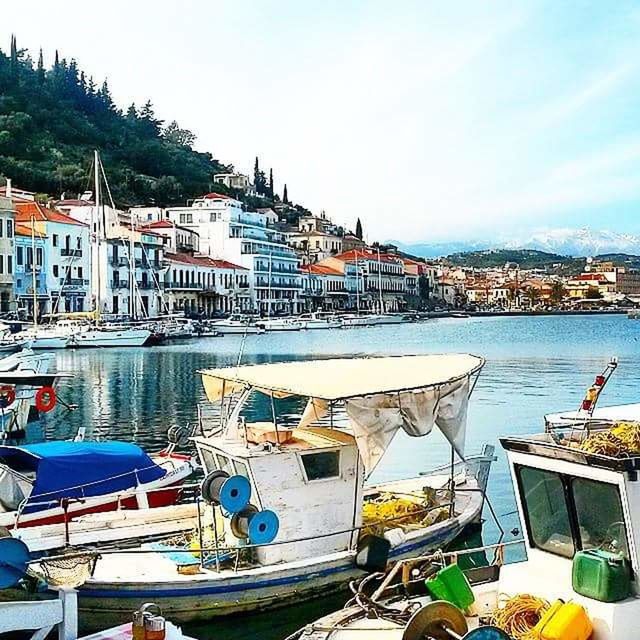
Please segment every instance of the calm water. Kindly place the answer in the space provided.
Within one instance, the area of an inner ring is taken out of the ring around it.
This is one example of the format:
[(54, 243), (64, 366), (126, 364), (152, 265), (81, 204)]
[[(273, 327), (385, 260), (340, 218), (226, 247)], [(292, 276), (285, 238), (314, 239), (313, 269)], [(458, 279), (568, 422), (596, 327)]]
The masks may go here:
[[(263, 362), (345, 354), (401, 354), (464, 351), (484, 356), (488, 362), (475, 389), (470, 408), (467, 453), (478, 452), (484, 442), (497, 444), (498, 435), (530, 432), (541, 425), (543, 413), (577, 406), (587, 386), (613, 355), (619, 357), (620, 365), (603, 397), (603, 404), (637, 401), (640, 376), (640, 323), (627, 320), (625, 316), (531, 317), (432, 320), (424, 323), (357, 329), (268, 334), (246, 338), (243, 362)], [(205, 400), (197, 369), (236, 363), (241, 338), (229, 336), (147, 349), (64, 351), (57, 356), (57, 370), (73, 372), (76, 378), (59, 393), (68, 402), (79, 405), (73, 413), (58, 408), (42, 422), (40, 435), (49, 438), (71, 437), (82, 424), (87, 427), (87, 435), (132, 440), (151, 450), (165, 446), (165, 434), (170, 425), (192, 423), (197, 420), (197, 404)], [(254, 637), (266, 640), (276, 640), (316, 617), (341, 605), (343, 598), (338, 595), (334, 601), (309, 605), (227, 623), (216, 622), (188, 629), (196, 638), (227, 639)], [(448, 448), (439, 436), (417, 440), (399, 435), (373, 476), (372, 481), (409, 476), (447, 461)], [(489, 487), (489, 496), (498, 514), (509, 514), (515, 507), (504, 456), (498, 445), (498, 461), (493, 467)], [(484, 532), (485, 541), (495, 539), (497, 529), (488, 522)], [(517, 515), (503, 517), (507, 529), (517, 526)], [(252, 408), (257, 415), (265, 412), (268, 407), (258, 404)], [(281, 408), (295, 413), (295, 404)]]

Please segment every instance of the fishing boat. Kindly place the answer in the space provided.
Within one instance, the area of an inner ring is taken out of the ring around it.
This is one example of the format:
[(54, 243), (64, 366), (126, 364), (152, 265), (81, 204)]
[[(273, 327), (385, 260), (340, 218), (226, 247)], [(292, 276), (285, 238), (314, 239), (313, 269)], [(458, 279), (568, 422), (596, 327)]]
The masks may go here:
[[(222, 428), (218, 434), (193, 438), (206, 474), (201, 493), (212, 505), (199, 530), (186, 542), (175, 541), (104, 554), (91, 578), (79, 591), (80, 613), (102, 622), (126, 618), (138, 604), (153, 599), (175, 620), (203, 619), (274, 607), (316, 597), (345, 587), (350, 580), (361, 574), (354, 559), (365, 550), (374, 531), (384, 539), (394, 560), (441, 546), (480, 518), (488, 474), (493, 458), (492, 449), (424, 475), (369, 486), (365, 483), (399, 430), (416, 437), (425, 436), (437, 426), (458, 453), (463, 454), (467, 408), (473, 381), (484, 364), (483, 358), (462, 354), (454, 355), (334, 359), (223, 368), (201, 372), (208, 400), (221, 404)], [(272, 422), (249, 423), (242, 411), (253, 394), (265, 394), (272, 399)], [(275, 399), (285, 397), (308, 399), (297, 425), (280, 425)]]
[[(418, 555), (395, 564), (386, 575), (378, 574), (354, 589), (356, 597), (342, 610), (321, 618), (292, 635), (288, 640), (402, 640), (424, 638), (440, 639), (575, 638), (597, 640), (634, 640), (638, 637), (637, 622), (640, 611), (640, 496), (637, 476), (640, 465), (640, 424), (637, 404), (595, 409), (595, 404), (615, 365), (598, 374), (578, 409), (545, 415), (543, 432), (499, 439), (506, 453), (524, 538), (450, 553)], [(504, 558), (515, 545), (524, 548), (523, 560), (504, 564)], [(461, 572), (459, 567), (472, 566), (464, 558), (472, 554), (488, 561)]]
[(139, 347), (144, 346), (151, 337), (152, 334), (150, 330), (145, 328), (106, 326), (91, 327), (74, 335), (71, 340), (70, 345), (76, 348), (121, 347)]
[(332, 313), (318, 312), (301, 314), (298, 318), (304, 329), (322, 329), (341, 328), (342, 323), (339, 317)]
[(54, 325), (52, 326), (35, 326), (20, 332), (16, 335), (28, 342), (31, 349), (40, 350), (46, 350), (63, 349), (71, 345), (71, 334)]
[(368, 324), (374, 326), (383, 325), (400, 324), (405, 322), (404, 316), (401, 314), (382, 313), (378, 314), (372, 314), (368, 316)]
[(346, 314), (341, 316), (341, 323), (343, 327), (348, 328), (370, 326), (371, 324), (369, 320), (370, 316), (366, 314)]
[[(122, 442), (51, 441), (42, 443), (18, 446), (0, 446), (0, 527), (11, 529), (63, 523), (84, 514), (107, 511), (165, 506), (176, 502), (181, 492), (181, 483), (192, 473), (194, 466), (190, 457), (165, 451), (151, 457), (134, 444)], [(126, 489), (133, 492), (126, 496)]]
[(0, 357), (21, 351), (24, 348), (30, 346), (29, 340), (21, 336), (12, 334), (9, 328), (4, 325), (0, 325)]

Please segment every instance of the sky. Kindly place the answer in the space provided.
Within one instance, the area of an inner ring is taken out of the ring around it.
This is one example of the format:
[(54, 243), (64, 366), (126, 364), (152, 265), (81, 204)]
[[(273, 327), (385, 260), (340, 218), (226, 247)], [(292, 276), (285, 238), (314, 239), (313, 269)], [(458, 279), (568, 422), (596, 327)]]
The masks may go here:
[(3, 6), (0, 24), (0, 47), (8, 51), (11, 32), (35, 57), (40, 46), (49, 65), (57, 48), (62, 57), (73, 58), (100, 83), (107, 76), (114, 99), (122, 107), (151, 100), (160, 119), (174, 120), (197, 135), (196, 147), (250, 174), (257, 154), (264, 169), (273, 167), (276, 190), (287, 184), (290, 199), (353, 229), (360, 216), (367, 240), (438, 241), (522, 234), (544, 227), (586, 227), (639, 234), (640, 154), (640, 8), (637, 2), (478, 1), (445, 1), (222, 0), (63, 2), (23, 0)]

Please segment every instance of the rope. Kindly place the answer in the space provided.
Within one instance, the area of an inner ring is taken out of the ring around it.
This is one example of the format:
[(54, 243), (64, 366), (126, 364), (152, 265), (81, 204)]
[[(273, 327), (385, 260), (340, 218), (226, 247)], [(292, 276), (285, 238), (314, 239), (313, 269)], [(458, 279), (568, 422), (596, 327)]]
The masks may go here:
[(507, 599), (493, 612), (492, 623), (501, 629), (515, 640), (534, 640), (537, 636), (533, 633), (533, 629), (550, 606), (549, 601), (527, 594), (520, 594)]

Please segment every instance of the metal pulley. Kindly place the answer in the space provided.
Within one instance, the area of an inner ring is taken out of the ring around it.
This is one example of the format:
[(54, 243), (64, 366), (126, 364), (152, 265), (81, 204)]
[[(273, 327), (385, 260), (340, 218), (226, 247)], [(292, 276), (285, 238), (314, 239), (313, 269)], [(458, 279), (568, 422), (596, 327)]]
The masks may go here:
[(441, 600), (426, 604), (413, 614), (403, 632), (402, 640), (512, 640), (505, 632), (494, 626), (481, 626), (469, 631), (466, 619), (462, 611), (452, 604)]

